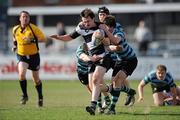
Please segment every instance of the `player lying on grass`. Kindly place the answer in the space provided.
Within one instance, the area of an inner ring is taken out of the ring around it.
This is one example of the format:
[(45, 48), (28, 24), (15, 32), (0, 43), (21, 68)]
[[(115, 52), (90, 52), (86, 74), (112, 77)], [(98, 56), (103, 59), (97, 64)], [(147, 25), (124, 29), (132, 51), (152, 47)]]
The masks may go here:
[(156, 67), (156, 70), (154, 70), (147, 74), (141, 82), (139, 83), (138, 88), (139, 97), (138, 101), (143, 101), (144, 99), (144, 88), (149, 82), (151, 85), (153, 95), (154, 103), (157, 106), (161, 106), (165, 105), (164, 102), (164, 101), (167, 97), (164, 93), (164, 91), (169, 92), (171, 93), (172, 103), (172, 105), (176, 105), (177, 103), (176, 97), (177, 95), (176, 84), (174, 82), (172, 75), (167, 70), (166, 66), (161, 64)]
[[(170, 92), (164, 92), (165, 97), (164, 101), (165, 105), (173, 105), (173, 94)], [(177, 86), (176, 89), (177, 94), (176, 98), (177, 104), (175, 105), (180, 105), (180, 86)]]

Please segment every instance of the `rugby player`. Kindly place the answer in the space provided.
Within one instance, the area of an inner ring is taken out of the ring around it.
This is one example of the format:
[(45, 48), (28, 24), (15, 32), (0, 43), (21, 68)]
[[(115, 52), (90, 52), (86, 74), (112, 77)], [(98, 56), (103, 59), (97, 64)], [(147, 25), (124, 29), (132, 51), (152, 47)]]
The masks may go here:
[[(98, 10), (98, 15), (99, 21), (103, 23), (106, 16), (110, 14), (110, 12), (108, 8), (104, 6), (102, 8), (101, 6)], [(126, 100), (124, 104), (124, 105), (128, 106), (132, 106), (134, 104), (135, 100), (135, 98), (130, 95), (127, 94)], [(112, 58), (111, 63), (111, 67), (113, 70), (116, 62), (117, 60), (118, 62), (117, 56), (116, 58), (116, 53), (114, 52), (110, 52), (111, 58)], [(125, 37), (124, 31), (120, 23), (116, 22), (116, 24), (115, 29), (121, 31), (121, 36)], [(129, 83), (127, 79), (125, 82), (125, 85), (129, 87)], [(112, 76), (112, 80), (114, 79), (115, 75), (113, 72)]]
[(175, 84), (172, 76), (170, 72), (168, 72), (166, 66), (161, 64), (156, 67), (156, 70), (152, 70), (149, 74), (146, 75), (143, 80), (142, 79), (138, 86), (138, 90), (139, 96), (138, 101), (143, 101), (144, 99), (144, 86), (146, 86), (149, 82), (151, 85), (153, 95), (154, 103), (157, 106), (161, 106), (165, 105), (164, 102), (164, 101), (167, 97), (164, 93), (163, 91), (170, 92), (172, 97), (172, 104), (175, 105), (177, 104), (177, 99), (176, 101), (177, 93), (176, 84)]
[[(88, 49), (86, 43), (84, 43), (78, 47), (76, 51), (76, 56), (78, 60), (77, 61), (77, 71), (78, 77), (81, 83), (86, 86), (90, 94), (92, 89), (93, 88), (89, 88), (92, 86), (92, 82), (90, 81), (88, 81), (88, 73), (89, 75), (88, 69), (90, 65), (91, 67), (91, 63), (92, 65), (94, 61), (95, 63), (96, 59), (93, 57), (88, 55)], [(104, 109), (102, 108), (101, 97), (101, 93), (97, 102), (98, 108), (98, 113), (100, 113), (100, 114), (104, 113)], [(104, 92), (103, 95), (105, 96), (104, 98), (105, 102), (110, 104), (110, 100), (111, 101), (109, 97), (108, 93)], [(102, 83), (103, 85), (103, 82)]]
[(130, 99), (134, 99), (134, 95), (136, 94), (135, 90), (132, 89), (127, 86), (126, 85), (126, 78), (132, 74), (136, 67), (138, 62), (136, 55), (132, 48), (128, 43), (123, 32), (122, 33), (121, 29), (116, 29), (116, 22), (115, 17), (111, 15), (107, 15), (105, 19), (104, 18), (104, 23), (107, 25), (101, 25), (100, 28), (104, 30), (110, 40), (112, 44), (121, 46), (122, 48), (122, 50), (121, 51), (117, 51), (115, 52), (117, 56), (118, 61), (116, 61), (113, 72), (114, 79), (112, 81), (113, 85), (112, 86), (112, 90), (110, 91), (112, 96), (112, 101), (108, 111), (107, 114), (116, 114), (115, 109), (116, 104), (118, 100), (120, 93), (120, 91), (126, 92), (129, 95)]
[(103, 79), (103, 77), (106, 72), (109, 68), (110, 58), (109, 54), (107, 54), (106, 50), (102, 42), (97, 42), (96, 39), (92, 39), (93, 32), (100, 28), (99, 27), (100, 23), (99, 22), (95, 22), (95, 16), (91, 9), (85, 8), (87, 9), (82, 10), (81, 15), (80, 13), (81, 19), (82, 21), (78, 24), (75, 30), (71, 34), (61, 35), (63, 36), (56, 35), (52, 35), (49, 37), (64, 41), (69, 41), (76, 38), (80, 36), (82, 36), (87, 45), (89, 53), (89, 55), (94, 57), (97, 61), (93, 62), (96, 63), (92, 66), (91, 71), (92, 72), (88, 75), (90, 76), (89, 78), (92, 82), (92, 96), (90, 106), (88, 106), (86, 107), (86, 111), (90, 113), (90, 115), (95, 115), (95, 112), (97, 103), (100, 93), (100, 83)]

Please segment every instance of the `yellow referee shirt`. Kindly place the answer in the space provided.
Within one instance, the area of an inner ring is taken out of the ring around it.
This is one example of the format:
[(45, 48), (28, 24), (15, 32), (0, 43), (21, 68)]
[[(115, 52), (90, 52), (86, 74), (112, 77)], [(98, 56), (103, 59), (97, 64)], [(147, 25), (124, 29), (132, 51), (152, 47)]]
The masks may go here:
[[(25, 40), (23, 39), (26, 38), (35, 39), (33, 33), (34, 32), (35, 35), (38, 40), (45, 40), (45, 36), (41, 30), (35, 25), (30, 23), (23, 31), (22, 28), (21, 29), (20, 25), (18, 25), (14, 27), (13, 28), (13, 35), (15, 39), (17, 42), (17, 53), (20, 55), (33, 55), (37, 53), (38, 53), (38, 49), (36, 43), (34, 42), (28, 42)], [(32, 30), (30, 29), (32, 28)], [(33, 30), (33, 32), (31, 31)], [(31, 28), (30, 27), (31, 25)]]

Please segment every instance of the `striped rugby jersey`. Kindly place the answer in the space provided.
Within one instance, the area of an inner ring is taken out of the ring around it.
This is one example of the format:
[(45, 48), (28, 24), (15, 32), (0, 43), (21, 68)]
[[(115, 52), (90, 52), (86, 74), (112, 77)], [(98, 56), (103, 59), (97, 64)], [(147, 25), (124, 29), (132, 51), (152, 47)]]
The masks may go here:
[(88, 54), (87, 51), (86, 52), (83, 48), (83, 44), (79, 46), (76, 51), (77, 63), (77, 71), (85, 74), (88, 73), (88, 63), (84, 61), (79, 58), (82, 53)]
[(154, 70), (152, 71), (147, 75), (145, 76), (143, 80), (144, 80), (145, 84), (151, 83), (153, 85), (157, 87), (163, 87), (168, 85), (170, 87), (174, 87), (175, 85), (175, 83), (174, 83), (172, 75), (168, 72), (166, 72), (166, 76), (165, 76), (164, 80), (158, 80), (156, 75), (156, 71)]
[(81, 35), (84, 39), (88, 47), (89, 51), (89, 55), (94, 55), (94, 54), (98, 55), (102, 55), (102, 58), (106, 53), (106, 51), (104, 46), (103, 43), (99, 43), (97, 44), (95, 40), (92, 39), (92, 36), (94, 32), (95, 31), (100, 28), (99, 27), (100, 24), (102, 24), (98, 22), (94, 22), (96, 23), (96, 27), (93, 27), (89, 29), (84, 28), (81, 24), (78, 24), (78, 25), (74, 31), (75, 32), (73, 32), (69, 35), (74, 39), (80, 36)]
[(136, 57), (136, 55), (134, 51), (130, 45), (128, 43), (125, 37), (125, 35), (124, 31), (122, 27), (119, 23), (116, 23), (116, 29), (115, 27), (112, 34), (117, 37), (121, 37), (121, 41), (118, 43), (123, 47), (123, 51), (118, 51), (116, 52), (117, 56), (117, 57), (119, 60), (124, 59), (130, 59)]

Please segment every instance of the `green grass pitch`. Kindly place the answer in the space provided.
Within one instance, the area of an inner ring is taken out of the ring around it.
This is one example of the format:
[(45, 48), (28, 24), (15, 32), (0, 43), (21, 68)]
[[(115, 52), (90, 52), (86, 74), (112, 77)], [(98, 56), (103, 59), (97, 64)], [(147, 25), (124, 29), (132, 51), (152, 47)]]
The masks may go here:
[[(85, 108), (90, 102), (90, 95), (87, 91), (85, 87), (77, 80), (73, 81), (59, 81), (53, 80), (43, 81), (44, 106), (43, 108), (39, 108), (36, 106), (37, 102), (37, 94), (32, 81), (30, 79), (28, 82), (28, 88), (29, 100), (26, 105), (20, 105), (19, 102), (21, 94), (20, 88), (18, 80), (14, 81), (8, 81), (4, 80), (0, 82), (0, 120), (180, 120), (180, 106), (173, 106), (155, 107), (153, 104), (151, 89), (149, 85), (146, 86), (144, 91), (145, 95), (145, 101), (141, 103), (136, 102), (133, 107), (127, 107), (123, 105), (125, 100), (125, 94), (123, 93), (121, 94), (116, 110), (117, 114), (108, 116), (103, 114), (104, 115), (99, 115), (97, 112), (95, 116), (91, 116), (85, 112)], [(131, 87), (137, 90), (137, 86), (140, 81), (130, 81)], [(174, 81), (179, 85), (180, 85), (180, 81)], [(136, 100), (138, 97), (136, 94)]]

